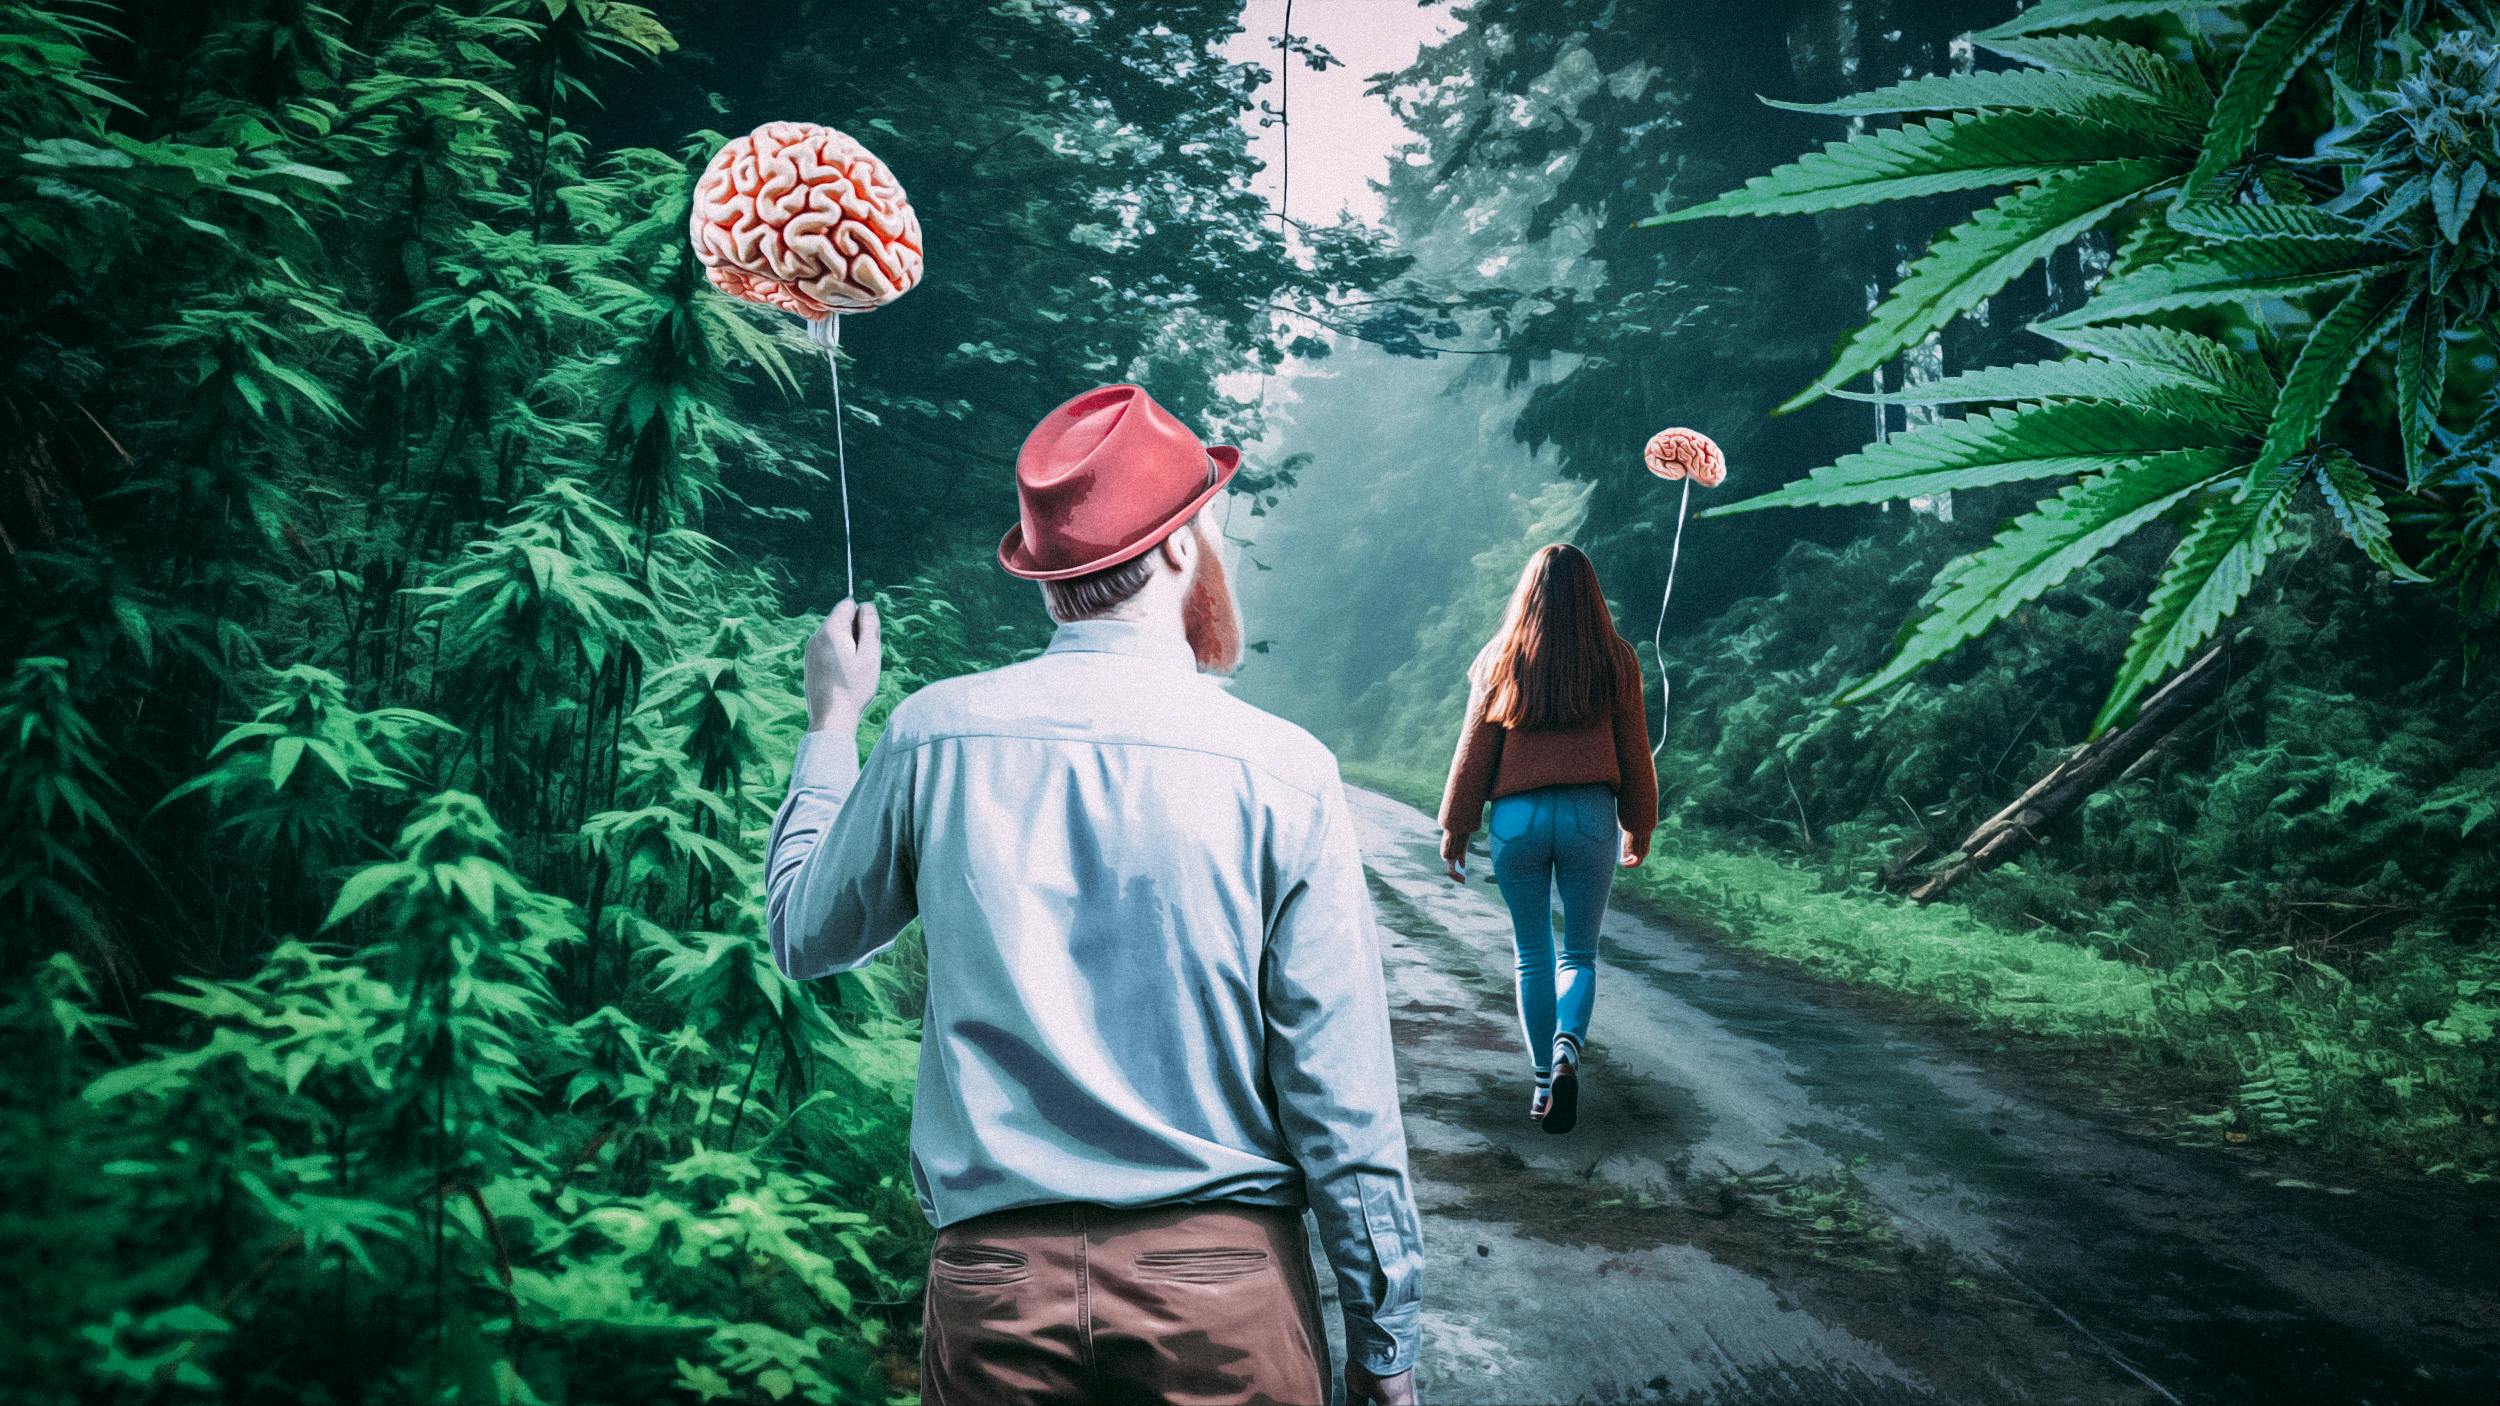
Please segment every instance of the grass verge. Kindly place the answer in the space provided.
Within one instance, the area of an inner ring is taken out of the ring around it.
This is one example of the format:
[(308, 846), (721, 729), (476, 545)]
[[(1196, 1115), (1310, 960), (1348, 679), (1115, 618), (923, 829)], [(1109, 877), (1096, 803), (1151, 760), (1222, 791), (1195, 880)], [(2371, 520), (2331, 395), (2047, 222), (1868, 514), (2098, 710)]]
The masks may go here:
[[(2398, 943), (2353, 977), (2282, 950), (2231, 949), (2175, 966), (2154, 966), (2082, 947), (2050, 931), (2012, 931), (1985, 924), (1954, 904), (1919, 906), (1887, 894), (1837, 887), (1825, 875), (1752, 847), (1670, 823), (1659, 830), (1650, 861), (1619, 882), (1686, 927), (1833, 982), (1903, 997), (1917, 1008), (1984, 1030), (2013, 1032), (2099, 1053), (2128, 1072), (2157, 1079), (2185, 1108), (2160, 1115), (2184, 1139), (2238, 1143), (2265, 1141), (2311, 1146), (2382, 1166), (2486, 1182), (2500, 1179), (2500, 956), (2436, 942)], [(1441, 780), (1417, 769), (1348, 763), (1346, 779), (1432, 810)]]

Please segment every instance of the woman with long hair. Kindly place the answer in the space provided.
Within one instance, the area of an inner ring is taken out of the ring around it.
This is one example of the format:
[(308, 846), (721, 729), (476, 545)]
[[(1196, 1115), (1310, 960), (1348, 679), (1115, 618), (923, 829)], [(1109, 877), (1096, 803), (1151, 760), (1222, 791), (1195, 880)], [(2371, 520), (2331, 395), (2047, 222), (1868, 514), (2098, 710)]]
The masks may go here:
[[(1517, 958), (1516, 994), (1521, 1025), (1536, 1078), (1530, 1113), (1550, 1133), (1567, 1133), (1577, 1121), (1579, 1067), (1593, 1009), (1598, 941), (1616, 867), (1635, 867), (1646, 857), (1658, 818), (1657, 784), (1647, 736), (1642, 674), (1636, 654), (1616, 631), (1593, 564), (1578, 547), (1561, 542), (1540, 549), (1523, 570), (1500, 627), (1470, 668), (1467, 712), (1439, 815), (1447, 873), (1463, 884), (1468, 843), (1489, 802), (1492, 872), (1513, 918)], [(1551, 916), (1557, 888), (1564, 915), (1558, 953)]]

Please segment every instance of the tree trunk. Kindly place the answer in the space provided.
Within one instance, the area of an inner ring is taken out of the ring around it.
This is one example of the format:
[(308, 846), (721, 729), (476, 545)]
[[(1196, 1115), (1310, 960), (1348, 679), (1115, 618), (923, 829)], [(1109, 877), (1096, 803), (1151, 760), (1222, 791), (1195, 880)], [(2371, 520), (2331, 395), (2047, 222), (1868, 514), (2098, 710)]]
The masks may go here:
[(2128, 773), (2195, 711), (2220, 692), (2228, 674), (2222, 642), (2212, 644), (2144, 702), (2132, 723), (2074, 750), (2007, 807), (1973, 830), (1954, 854), (1913, 889), (1910, 896), (1921, 904), (1934, 900), (1964, 878), (2000, 864), (2102, 788)]

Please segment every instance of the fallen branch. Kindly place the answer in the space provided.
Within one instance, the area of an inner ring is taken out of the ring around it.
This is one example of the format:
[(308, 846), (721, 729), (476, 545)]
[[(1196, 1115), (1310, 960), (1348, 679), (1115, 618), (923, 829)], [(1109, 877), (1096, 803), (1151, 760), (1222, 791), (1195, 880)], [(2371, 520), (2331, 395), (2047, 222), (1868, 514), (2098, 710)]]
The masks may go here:
[(1909, 895), (1918, 903), (1933, 901), (1963, 879), (2003, 862), (2103, 787), (2125, 776), (2220, 689), (2228, 676), (2223, 643), (2212, 644), (2145, 701), (2131, 724), (2074, 750), (2009, 805), (1973, 830), (1943, 865), (1929, 874)]

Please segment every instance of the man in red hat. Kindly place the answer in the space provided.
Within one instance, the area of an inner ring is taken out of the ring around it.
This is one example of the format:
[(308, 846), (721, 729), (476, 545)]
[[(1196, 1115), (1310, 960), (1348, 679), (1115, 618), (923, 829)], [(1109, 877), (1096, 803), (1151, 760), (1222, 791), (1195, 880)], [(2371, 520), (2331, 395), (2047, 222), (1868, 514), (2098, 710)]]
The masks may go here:
[(922, 1206), (937, 1229), (926, 1295), (922, 1396), (934, 1406), (1044, 1402), (1325, 1402), (1327, 1355), (1301, 1213), (1314, 1212), (1344, 1311), (1349, 1392), (1357, 1401), (1412, 1402), (1422, 1262), (1370, 902), (1335, 759), (1304, 731), (1236, 700), (1213, 679), (1239, 662), (1239, 621), (1203, 511), (1224, 491), (1241, 458), (1229, 445), (1210, 449), (1138, 387), (1119, 384), (1078, 395), (1035, 428), (1016, 461), (1022, 517), (998, 549), (1005, 570), (1040, 583), (1059, 631), (1039, 658), (931, 685), (898, 705), (863, 768), (855, 736), (881, 665), (875, 609), (843, 601), (806, 649), (809, 722), (768, 855), (770, 941), (781, 970), (803, 980), (864, 965), (916, 917), (925, 933), (929, 985), (910, 1162)]

